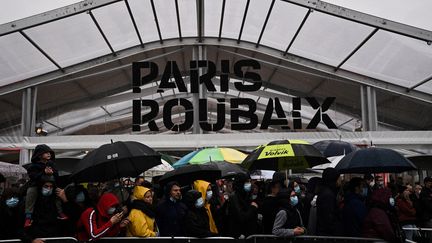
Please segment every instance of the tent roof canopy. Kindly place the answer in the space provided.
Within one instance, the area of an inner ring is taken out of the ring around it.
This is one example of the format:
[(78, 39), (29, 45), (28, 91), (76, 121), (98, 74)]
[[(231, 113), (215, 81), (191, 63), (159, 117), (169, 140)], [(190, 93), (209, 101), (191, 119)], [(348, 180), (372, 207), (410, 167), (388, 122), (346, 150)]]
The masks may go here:
[[(192, 58), (192, 46), (207, 46), (207, 59), (215, 62), (220, 71), (220, 60), (228, 60), (232, 63), (241, 59), (251, 58), (259, 61), (261, 65), (260, 74), (264, 83), (260, 93), (242, 94), (229, 93), (228, 96), (251, 95), (265, 107), (268, 98), (274, 97), (276, 91), (284, 93), (287, 100), (292, 96), (312, 96), (321, 99), (331, 96), (336, 97), (336, 104), (332, 110), (342, 129), (350, 130), (361, 116), (360, 85), (377, 87), (378, 118), (383, 129), (412, 130), (429, 130), (432, 126), (430, 115), (432, 98), (432, 46), (432, 32), (358, 12), (320, 1), (292, 0), (242, 0), (236, 1), (214, 0), (152, 1), (131, 0), (95, 0), (81, 2), (27, 18), (0, 25), (0, 97), (3, 112), (9, 112), (7, 117), (0, 118), (0, 123), (7, 134), (19, 127), (21, 120), (21, 92), (28, 87), (38, 87), (37, 108), (38, 121), (48, 124), (50, 130), (59, 134), (86, 134), (85, 129), (92, 125), (109, 125), (111, 130), (120, 133), (130, 133), (130, 108), (134, 95), (131, 91), (131, 62), (151, 60), (163, 68), (168, 60), (176, 61), (184, 77), (189, 76), (189, 62)], [(153, 98), (159, 95), (155, 93), (156, 82), (143, 88), (142, 97)], [(219, 94), (207, 94), (211, 98), (220, 98)], [(286, 102), (285, 107), (290, 108), (290, 103)]]

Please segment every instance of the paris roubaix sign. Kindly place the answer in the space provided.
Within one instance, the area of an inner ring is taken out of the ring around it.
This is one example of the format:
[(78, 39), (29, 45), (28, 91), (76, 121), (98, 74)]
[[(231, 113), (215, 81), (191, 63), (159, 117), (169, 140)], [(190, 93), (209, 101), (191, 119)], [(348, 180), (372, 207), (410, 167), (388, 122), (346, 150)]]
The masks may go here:
[[(199, 104), (194, 104), (186, 98), (175, 98), (166, 101), (160, 112), (158, 102), (152, 99), (145, 99), (133, 100), (132, 131), (141, 131), (141, 126), (147, 125), (151, 131), (160, 131), (155, 120), (161, 111), (163, 115), (163, 125), (169, 130), (181, 132), (191, 129), (193, 125), (193, 105), (199, 105), (199, 125), (203, 131), (219, 131), (225, 127), (226, 111), (230, 113), (230, 130), (252, 130), (258, 126), (258, 117), (255, 113), (257, 106), (255, 100), (248, 98), (217, 99), (216, 113), (216, 122), (208, 122), (208, 112), (207, 99), (199, 99)], [(216, 76), (216, 64), (208, 60), (196, 60), (190, 61), (190, 89), (186, 86), (176, 61), (167, 61), (156, 93), (161, 93), (165, 90), (174, 89), (181, 93), (192, 93), (197, 94), (202, 85), (210, 92), (229, 92), (230, 75), (239, 79), (233, 82), (235, 89), (241, 92), (254, 92), (259, 90), (262, 86), (261, 76), (259, 75), (260, 65), (258, 61), (249, 59), (235, 61), (233, 68), (234, 74), (230, 73), (230, 60), (220, 60), (221, 71), (219, 76), (220, 81), (219, 90), (217, 90), (211, 79)], [(334, 101), (336, 97), (326, 97), (321, 104), (313, 97), (292, 97), (292, 111), (288, 113), (292, 119), (292, 124), (289, 124), (287, 114), (283, 109), (279, 97), (269, 98), (259, 129), (266, 129), (270, 126), (279, 126), (283, 129), (289, 130), (294, 129), (315, 129), (321, 121), (330, 129), (337, 129), (336, 125), (326, 113)], [(144, 62), (134, 62), (132, 66), (133, 79), (132, 84), (133, 93), (141, 93), (141, 86), (157, 80), (159, 75), (159, 66), (153, 62), (146, 61)], [(303, 128), (301, 111), (302, 107), (302, 100), (317, 112), (307, 126)], [(180, 124), (175, 124), (172, 119), (172, 109), (179, 106), (184, 107), (184, 121)], [(207, 72), (199, 75), (199, 68), (206, 68)], [(245, 83), (238, 80), (246, 80), (250, 82)], [(274, 112), (277, 118), (273, 118)], [(230, 104), (228, 109), (225, 105)]]

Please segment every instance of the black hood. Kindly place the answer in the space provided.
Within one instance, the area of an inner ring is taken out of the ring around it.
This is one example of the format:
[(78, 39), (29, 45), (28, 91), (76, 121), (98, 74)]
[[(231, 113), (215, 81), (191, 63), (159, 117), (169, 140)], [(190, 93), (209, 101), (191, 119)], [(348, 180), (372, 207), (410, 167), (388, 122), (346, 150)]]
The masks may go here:
[(336, 182), (340, 175), (340, 174), (336, 169), (332, 168), (326, 168), (323, 172), (322, 176), (322, 180), (323, 184), (330, 185), (335, 185)]
[(198, 198), (202, 197), (202, 194), (199, 192), (195, 190), (189, 190), (184, 197), (184, 202), (189, 209), (191, 209), (195, 208), (195, 203)]
[(44, 144), (40, 144), (35, 147), (31, 160), (31, 162), (38, 162), (40, 161), (40, 157), (43, 153), (50, 152), (51, 156), (51, 160), (55, 160), (55, 156), (54, 152), (48, 145)]

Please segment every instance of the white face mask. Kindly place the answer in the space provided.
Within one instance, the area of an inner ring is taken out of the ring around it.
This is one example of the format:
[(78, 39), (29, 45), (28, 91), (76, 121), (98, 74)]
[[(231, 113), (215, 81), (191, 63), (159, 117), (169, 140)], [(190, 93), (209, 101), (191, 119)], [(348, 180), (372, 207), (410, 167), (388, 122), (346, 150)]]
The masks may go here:
[(251, 199), (253, 200), (257, 199), (257, 195), (253, 194), (255, 195), (251, 195)]
[(200, 199), (199, 197), (195, 203), (195, 207), (198, 208), (202, 208), (204, 204), (204, 201), (202, 197), (200, 197)]
[(212, 191), (207, 191), (206, 194), (206, 199), (207, 201), (211, 200), (213, 193)]
[(393, 197), (392, 197), (390, 198), (389, 199), (389, 203), (393, 208), (395, 205), (395, 201)]
[(52, 194), (53, 189), (44, 188), (43, 187), (41, 192), (43, 196), (51, 196)]
[(244, 189), (246, 192), (250, 192), (251, 190), (251, 183), (250, 182), (246, 182), (244, 185)]
[(113, 215), (116, 209), (115, 207), (112, 207), (108, 209), (107, 212), (108, 215)]

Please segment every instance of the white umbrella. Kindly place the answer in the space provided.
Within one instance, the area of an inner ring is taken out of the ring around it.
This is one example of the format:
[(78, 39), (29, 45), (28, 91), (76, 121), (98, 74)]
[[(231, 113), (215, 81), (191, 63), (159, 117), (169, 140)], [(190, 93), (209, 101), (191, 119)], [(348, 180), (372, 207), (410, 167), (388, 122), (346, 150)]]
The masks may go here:
[(144, 172), (144, 176), (146, 180), (151, 181), (152, 177), (157, 176), (159, 176), (165, 174), (166, 172), (174, 170), (174, 169), (171, 164), (170, 164), (166, 161), (162, 159), (161, 160), (162, 164), (156, 166)]
[(0, 162), (0, 173), (4, 175), (6, 177), (21, 177), (27, 174), (27, 173), (26, 169), (19, 165), (15, 164), (8, 163), (4, 162)]
[(269, 180), (273, 178), (273, 174), (276, 172), (272, 170), (257, 170), (251, 173), (251, 179), (258, 180)]
[(341, 155), (339, 156), (335, 156), (326, 158), (332, 163), (327, 163), (315, 166), (311, 168), (314, 171), (318, 172), (322, 172), (324, 169), (329, 168), (335, 168), (337, 164), (341, 161), (344, 156), (345, 158), (345, 155)]

